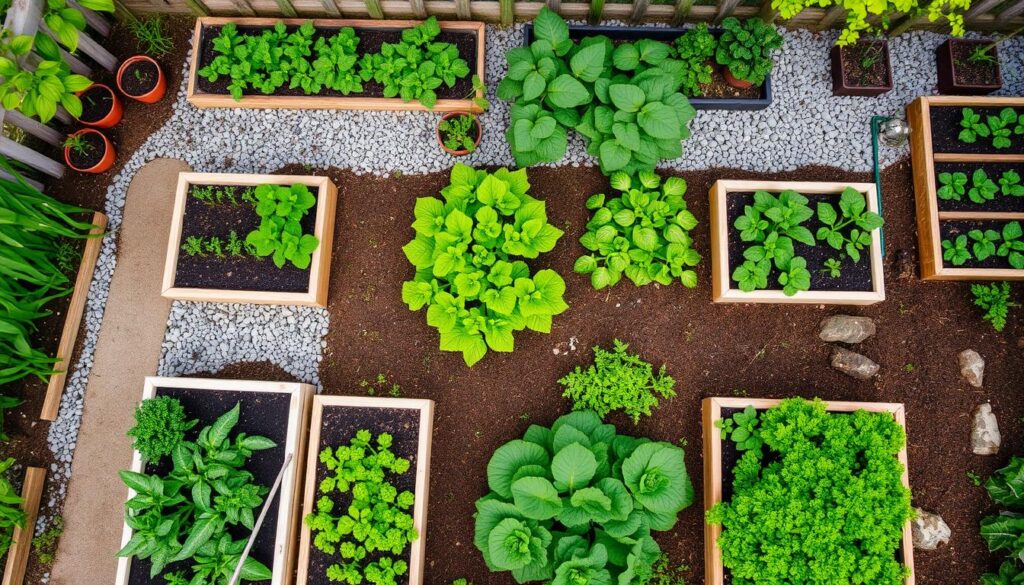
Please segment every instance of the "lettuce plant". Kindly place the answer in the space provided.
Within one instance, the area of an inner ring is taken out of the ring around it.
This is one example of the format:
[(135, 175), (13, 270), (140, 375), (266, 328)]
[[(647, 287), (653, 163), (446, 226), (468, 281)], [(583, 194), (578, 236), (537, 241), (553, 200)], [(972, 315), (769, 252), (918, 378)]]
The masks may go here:
[(255, 195), (257, 202), (255, 210), (262, 220), (259, 227), (248, 234), (245, 241), (252, 248), (256, 255), (262, 257), (271, 256), (275, 265), (280, 269), (286, 262), (290, 262), (299, 269), (307, 269), (311, 262), (312, 254), (319, 245), (319, 238), (310, 234), (303, 234), (300, 222), (316, 203), (316, 199), (307, 186), (302, 184), (284, 185), (263, 184), (256, 188)]
[(0, 555), (6, 554), (12, 543), (13, 534), (15, 527), (25, 528), (26, 515), (21, 506), (23, 501), (15, 488), (8, 480), (6, 476), (9, 469), (14, 465), (15, 461), (14, 457), (10, 457), (0, 462)]
[(683, 450), (674, 445), (621, 435), (592, 411), (582, 410), (558, 418), (550, 428), (531, 424), (522, 440), (514, 440), (497, 449), (487, 465), (488, 495), (476, 501), (475, 542), (491, 572), (509, 571), (518, 583), (538, 581), (554, 585), (630, 583), (646, 582), (662, 553), (650, 533), (673, 529), (678, 513), (693, 502), (693, 489), (686, 471)]
[(735, 17), (727, 17), (720, 23), (724, 31), (718, 40), (715, 56), (717, 63), (726, 67), (736, 79), (749, 81), (756, 86), (762, 85), (774, 66), (772, 53), (783, 46), (783, 38), (773, 26), (758, 18), (751, 18), (741, 21)]
[(735, 585), (790, 583), (870, 583), (874, 585), (899, 585), (909, 572), (897, 559), (904, 525), (913, 515), (910, 492), (901, 481), (904, 469), (897, 456), (907, 440), (903, 430), (889, 413), (827, 413), (823, 402), (794, 398), (759, 413), (756, 426), (749, 420), (731, 427), (731, 440), (747, 442), (754, 432), (763, 444), (743, 451), (733, 470), (732, 498), (714, 505), (707, 513), (708, 523), (723, 526), (718, 542), (724, 563)]
[(684, 196), (687, 186), (682, 178), (672, 177), (663, 181), (654, 171), (640, 171), (634, 179), (621, 171), (611, 177), (611, 187), (623, 194), (606, 202), (605, 194), (590, 196), (586, 206), (593, 211), (580, 242), (590, 253), (579, 258), (573, 267), (576, 272), (590, 275), (592, 285), (596, 290), (617, 284), (624, 273), (637, 287), (654, 282), (667, 286), (677, 279), (690, 289), (696, 286), (698, 276), (692, 268), (700, 262), (701, 256), (693, 247), (690, 232), (699, 222), (687, 208)]
[(529, 185), (525, 169), (513, 172), (504, 168), (492, 173), (457, 164), (451, 171), (451, 183), (441, 191), (443, 200), (433, 197), (417, 198), (412, 226), (417, 236), (402, 248), (408, 260), (416, 269), (415, 279), (403, 283), (402, 300), (415, 312), (427, 306), (427, 323), (439, 330), (441, 350), (462, 352), (466, 364), (472, 366), (489, 350), (511, 352), (514, 348), (513, 332), (525, 329), (549, 334), (553, 317), (569, 308), (563, 299), (566, 284), (556, 271), (544, 268), (533, 275), (524, 259), (533, 259), (553, 249), (563, 232), (548, 222), (545, 203), (528, 195)]
[(997, 514), (985, 517), (981, 522), (981, 535), (988, 547), (989, 551), (1004, 553), (1006, 557), (997, 574), (985, 574), (980, 578), (979, 585), (1013, 585), (1021, 582), (1024, 577), (1024, 515), (1024, 458), (1013, 456), (1007, 466), (998, 470), (990, 477), (985, 486), (991, 498), (1002, 510)]

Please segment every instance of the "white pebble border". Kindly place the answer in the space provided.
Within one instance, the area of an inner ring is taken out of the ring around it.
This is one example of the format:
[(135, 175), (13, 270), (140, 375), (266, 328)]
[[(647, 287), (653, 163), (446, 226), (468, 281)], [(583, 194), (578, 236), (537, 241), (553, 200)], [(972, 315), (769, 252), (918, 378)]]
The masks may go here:
[[(110, 232), (102, 246), (85, 313), (86, 329), (82, 352), (69, 377), (57, 419), (50, 427), (48, 441), (57, 463), (52, 466), (46, 501), (51, 512), (42, 514), (35, 531), (40, 534), (52, 513), (62, 507), (82, 414), (84, 395), (116, 259), (115, 233), (120, 227), (127, 189), (133, 176), (146, 162), (163, 157), (183, 159), (196, 171), (270, 172), (290, 163), (351, 169), (360, 174), (427, 173), (447, 169), (456, 161), (435, 146), (436, 115), (402, 112), (196, 109), (187, 103), (182, 82), (171, 119), (136, 151), (108, 188), (106, 208)], [(690, 126), (694, 136), (684, 143), (684, 157), (661, 164), (663, 168), (686, 170), (727, 167), (774, 172), (820, 163), (855, 171), (871, 171), (870, 117), (899, 113), (915, 96), (934, 93), (935, 77), (934, 49), (947, 36), (919, 31), (890, 40), (896, 87), (879, 98), (831, 97), (828, 53), (836, 35), (784, 30), (786, 44), (777, 55), (773, 79), (774, 101), (770, 108), (755, 112), (700, 111)], [(271, 360), (302, 381), (318, 383), (318, 368), (328, 322), (325, 310), (175, 302), (170, 315), (159, 370), (162, 375), (181, 375), (204, 370), (218, 370), (236, 361)], [(492, 109), (481, 117), (486, 132), (478, 150), (460, 161), (474, 166), (514, 164), (503, 133), (508, 121), (508, 105), (494, 97), (494, 89), (506, 70), (505, 51), (523, 43), (522, 24), (505, 29), (487, 27), (487, 67)], [(1014, 39), (1000, 46), (1004, 84), (1000, 94), (1011, 95), (1024, 93), (1024, 39)], [(551, 167), (592, 165), (595, 161), (585, 153), (582, 140), (573, 133), (566, 158)], [(905, 155), (906, 149), (882, 149), (882, 165), (889, 165)]]

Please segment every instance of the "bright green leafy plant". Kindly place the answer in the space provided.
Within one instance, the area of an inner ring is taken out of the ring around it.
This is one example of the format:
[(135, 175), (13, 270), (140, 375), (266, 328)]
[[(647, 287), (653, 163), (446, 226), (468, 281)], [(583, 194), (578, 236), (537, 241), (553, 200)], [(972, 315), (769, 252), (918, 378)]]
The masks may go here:
[[(398, 456), (392, 451), (393, 437), (387, 433), (381, 433), (374, 439), (371, 432), (364, 429), (357, 432), (348, 445), (324, 449), (318, 457), (330, 473), (319, 483), (318, 490), (321, 495), (316, 504), (316, 512), (307, 515), (304, 520), (314, 534), (314, 547), (327, 554), (340, 556), (341, 560), (327, 567), (326, 574), (330, 581), (358, 585), (365, 580), (375, 585), (395, 585), (396, 578), (409, 572), (407, 562), (399, 558), (411, 542), (419, 537), (409, 511), (414, 503), (414, 493), (407, 491), (400, 492), (386, 479), (388, 475), (401, 476), (410, 470), (410, 460)], [(342, 515), (332, 515), (339, 500), (337, 494), (350, 495), (350, 502)]]
[(938, 175), (940, 186), (937, 190), (937, 196), (943, 200), (947, 200), (960, 201), (966, 193), (966, 187), (968, 179), (966, 174), (962, 172), (943, 172)]
[(754, 406), (748, 406), (742, 411), (737, 413), (730, 417), (718, 419), (715, 423), (715, 427), (720, 429), (721, 438), (730, 440), (736, 444), (737, 450), (742, 451), (761, 449), (763, 444), (758, 428), (759, 422), (759, 416)]
[(991, 229), (982, 230), (980, 229), (969, 230), (967, 235), (972, 242), (972, 251), (975, 259), (979, 261), (983, 261), (997, 253), (996, 243), (1001, 239), (999, 232)]
[(579, 366), (558, 381), (564, 388), (563, 397), (573, 400), (573, 410), (593, 410), (603, 419), (612, 411), (623, 410), (637, 424), (641, 416), (650, 416), (652, 408), (658, 406), (659, 398), (671, 398), (676, 396), (674, 379), (666, 374), (664, 364), (656, 374), (651, 364), (636, 355), (627, 352), (628, 345), (615, 338), (613, 351), (607, 351), (598, 346), (594, 346), (594, 363), (585, 370)]
[(671, 177), (663, 181), (654, 171), (640, 171), (633, 179), (621, 171), (611, 176), (611, 187), (623, 194), (608, 201), (603, 193), (588, 198), (587, 207), (593, 211), (580, 242), (590, 253), (579, 258), (573, 267), (576, 272), (590, 275), (592, 285), (596, 290), (617, 284), (624, 273), (637, 287), (654, 282), (667, 286), (677, 279), (690, 289), (697, 285), (697, 274), (692, 268), (700, 262), (701, 256), (694, 248), (690, 232), (699, 222), (687, 208), (685, 200), (686, 182), (682, 178)]
[(171, 455), (175, 447), (184, 441), (186, 432), (197, 424), (198, 420), (188, 420), (183, 407), (178, 399), (163, 396), (143, 400), (135, 410), (135, 425), (126, 434), (134, 439), (133, 448), (140, 453), (145, 462), (159, 464), (163, 457)]
[[(724, 563), (735, 585), (787, 583), (870, 583), (874, 585), (899, 585), (909, 572), (897, 559), (905, 523), (913, 516), (909, 491), (902, 483), (903, 466), (896, 457), (905, 444), (905, 433), (890, 414), (861, 411), (847, 414), (828, 414), (824, 403), (794, 398), (757, 414), (757, 425), (750, 424), (749, 411), (735, 415), (729, 435), (740, 444), (756, 434), (763, 444), (745, 450), (733, 469), (732, 497), (708, 510), (707, 522), (723, 527), (718, 542)], [(741, 414), (744, 421), (734, 421)]]
[(319, 245), (319, 239), (313, 234), (303, 234), (300, 222), (316, 203), (316, 199), (307, 186), (302, 184), (284, 185), (263, 184), (256, 188), (255, 193), (257, 204), (255, 209), (261, 220), (259, 227), (248, 234), (245, 241), (252, 246), (257, 256), (271, 256), (275, 265), (280, 268), (288, 262), (300, 269), (306, 269), (310, 266), (312, 255)]
[(971, 288), (974, 304), (985, 311), (982, 318), (990, 323), (995, 331), (1002, 332), (1005, 327), (1009, 309), (1021, 306), (1011, 300), (1011, 293), (1010, 284), (1004, 281), (1000, 283), (980, 284), (973, 284)]
[(464, 151), (471, 154), (476, 148), (476, 142), (479, 137), (479, 132), (475, 116), (471, 114), (462, 114), (440, 121), (438, 128), (444, 146), (453, 151)]
[(990, 115), (986, 117), (986, 122), (991, 132), (992, 146), (996, 149), (1003, 149), (1011, 147), (1011, 137), (1012, 129), (1017, 121), (1017, 116), (1013, 108), (1008, 107), (1001, 110), (998, 116)]
[(1020, 174), (1011, 169), (1003, 172), (999, 180), (1000, 191), (1005, 196), (1024, 197), (1024, 185), (1021, 180)]
[(981, 522), (980, 532), (990, 551), (1004, 553), (1006, 557), (999, 569), (998, 574), (985, 574), (980, 578), (979, 585), (1015, 585), (1024, 579), (1024, 525), (1024, 458), (1013, 456), (1008, 465), (993, 473), (985, 485), (990, 497), (1002, 510), (997, 514), (985, 517)]
[(1011, 267), (1019, 270), (1024, 268), (1024, 232), (1019, 221), (1005, 223), (1000, 233), (1002, 242), (998, 247), (996, 251), (997, 256), (1006, 258)]
[(944, 261), (950, 262), (955, 266), (961, 266), (973, 258), (968, 247), (968, 238), (966, 234), (962, 234), (953, 239), (943, 239), (941, 243)]
[[(93, 83), (84, 76), (72, 73), (68, 64), (63, 60), (58, 45), (44, 33), (34, 37), (22, 35), (15, 36), (5, 29), (0, 35), (0, 102), (6, 110), (16, 110), (29, 117), (36, 117), (45, 124), (56, 115), (58, 106), (62, 106), (75, 118), (82, 116), (82, 103), (75, 93), (87, 88)], [(33, 69), (23, 66), (25, 58), (33, 49), (41, 58)]]
[(968, 196), (971, 201), (977, 204), (981, 204), (994, 199), (996, 195), (999, 191), (999, 187), (990, 179), (984, 169), (978, 168), (972, 174), (972, 185), (968, 192)]
[[(810, 288), (810, 277), (799, 263), (794, 272), (790, 274), (791, 263), (795, 256), (794, 241), (810, 246), (816, 245), (814, 235), (802, 224), (814, 216), (806, 197), (792, 190), (785, 190), (776, 196), (766, 191), (755, 191), (753, 205), (746, 205), (742, 216), (738, 217), (734, 223), (734, 228), (739, 231), (741, 240), (752, 244), (743, 251), (744, 262), (734, 270), (731, 278), (739, 284), (740, 290), (747, 292), (766, 287), (773, 266), (786, 275), (784, 284), (780, 276), (780, 283), (792, 294)], [(799, 288), (806, 284), (806, 289)]]
[(961, 111), (962, 118), (960, 122), (961, 130), (958, 137), (961, 142), (972, 144), (976, 142), (979, 137), (986, 138), (990, 136), (990, 130), (986, 123), (983, 122), (980, 114), (975, 113), (973, 109), (965, 106)]
[(979, 138), (990, 138), (993, 149), (1006, 149), (1012, 145), (1011, 135), (1024, 133), (1024, 129), (1018, 133), (1017, 128), (1022, 128), (1018, 121), (1018, 116), (1013, 108), (1009, 107), (1002, 109), (998, 115), (987, 115), (983, 121), (982, 116), (969, 107), (965, 107), (961, 109), (962, 118), (960, 123), (961, 129), (958, 138), (962, 143), (973, 144), (977, 142)]
[(860, 260), (862, 251), (870, 246), (872, 241), (871, 233), (883, 225), (884, 221), (880, 215), (868, 210), (864, 194), (851, 187), (847, 187), (842, 193), (838, 202), (839, 212), (828, 202), (819, 202), (817, 206), (817, 218), (824, 225), (817, 231), (816, 238), (835, 249), (843, 252), (857, 264)]
[(714, 58), (717, 46), (717, 40), (709, 31), (706, 23), (700, 23), (676, 39), (674, 48), (675, 52), (674, 56), (686, 66), (682, 69), (683, 81), (679, 91), (688, 97), (701, 95), (701, 86), (712, 82), (712, 67), (711, 63)]
[(774, 66), (772, 53), (783, 46), (783, 38), (773, 26), (758, 18), (751, 18), (741, 21), (734, 17), (727, 17), (720, 23), (724, 31), (718, 41), (715, 56), (717, 63), (726, 67), (736, 79), (748, 81), (756, 86), (762, 85)]
[[(47, 0), (44, 4), (45, 8), (42, 17), (45, 24), (53, 33), (61, 44), (65, 46), (73, 53), (77, 50), (79, 42), (80, 32), (85, 30), (87, 23), (85, 17), (80, 10), (68, 4), (66, 0)], [(111, 13), (115, 12), (113, 0), (83, 0), (77, 4), (86, 9)]]
[(563, 299), (566, 284), (556, 271), (544, 268), (532, 275), (524, 259), (533, 259), (553, 249), (563, 232), (547, 222), (545, 202), (530, 197), (526, 169), (513, 172), (504, 168), (492, 173), (457, 164), (451, 171), (451, 183), (442, 190), (443, 201), (433, 197), (418, 198), (415, 206), (414, 239), (403, 247), (406, 257), (416, 269), (414, 280), (403, 282), (402, 299), (414, 312), (427, 306), (427, 323), (439, 330), (441, 350), (462, 352), (466, 364), (472, 366), (489, 350), (511, 352), (514, 348), (513, 332), (525, 329), (549, 334), (553, 317), (569, 308)]
[(552, 585), (632, 583), (645, 582), (662, 553), (650, 533), (669, 530), (675, 525), (677, 513), (693, 502), (693, 489), (686, 471), (683, 449), (670, 444), (616, 434), (615, 426), (602, 424), (598, 414), (583, 409), (561, 417), (549, 428), (531, 424), (522, 440), (512, 440), (496, 450), (487, 467), (489, 494), (478, 500), (474, 542), (491, 572), (509, 571), (518, 583), (541, 581)]
[[(889, 29), (891, 20), (897, 16), (908, 15), (908, 22), (915, 22), (917, 17), (926, 16), (929, 21), (943, 20), (948, 22), (953, 36), (961, 36), (965, 33), (964, 22), (964, 15), (971, 4), (971, 0), (941, 0), (926, 2), (918, 0), (887, 0), (881, 1), (849, 0), (772, 0), (771, 7), (778, 12), (783, 19), (790, 19), (808, 7), (841, 8), (846, 15), (846, 26), (840, 35), (836, 45), (843, 46), (856, 42), (864, 32), (874, 32), (881, 33)], [(901, 25), (895, 33), (903, 30)]]
[(11, 457), (0, 462), (0, 555), (5, 555), (10, 548), (15, 527), (25, 528), (26, 515), (21, 506), (23, 501), (14, 487), (7, 479), (6, 475), (8, 471), (15, 463), (15, 459)]

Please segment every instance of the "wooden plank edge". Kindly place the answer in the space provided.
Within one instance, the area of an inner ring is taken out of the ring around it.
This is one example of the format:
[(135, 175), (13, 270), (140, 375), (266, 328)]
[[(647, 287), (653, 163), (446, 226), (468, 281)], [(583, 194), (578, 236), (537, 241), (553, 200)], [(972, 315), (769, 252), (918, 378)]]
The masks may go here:
[(22, 502), (21, 507), (26, 515), (24, 527), (15, 526), (12, 537), (12, 543), (8, 552), (2, 581), (2, 585), (23, 585), (33, 538), (47, 472), (46, 468), (32, 467), (27, 467), (23, 487), (21, 494)]

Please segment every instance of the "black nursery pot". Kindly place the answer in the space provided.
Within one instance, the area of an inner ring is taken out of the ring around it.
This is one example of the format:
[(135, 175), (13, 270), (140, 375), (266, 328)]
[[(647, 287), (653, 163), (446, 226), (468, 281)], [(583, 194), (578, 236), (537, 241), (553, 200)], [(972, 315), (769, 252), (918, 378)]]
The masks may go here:
[(871, 97), (881, 95), (893, 89), (893, 79), (889, 47), (886, 39), (877, 41), (865, 41), (860, 44), (882, 45), (882, 52), (879, 60), (884, 66), (884, 81), (877, 85), (859, 85), (856, 80), (847, 78), (847, 69), (855, 66), (859, 68), (859, 64), (851, 61), (848, 52), (849, 47), (833, 46), (830, 51), (832, 86), (833, 84), (833, 96), (854, 96)]
[(970, 54), (979, 46), (991, 43), (991, 41), (981, 40), (949, 39), (936, 48), (936, 55), (939, 93), (947, 95), (987, 95), (1001, 88), (1003, 83), (999, 64), (997, 47), (991, 47), (990, 52), (996, 60), (995, 65), (984, 63), (975, 64), (968, 61)]

